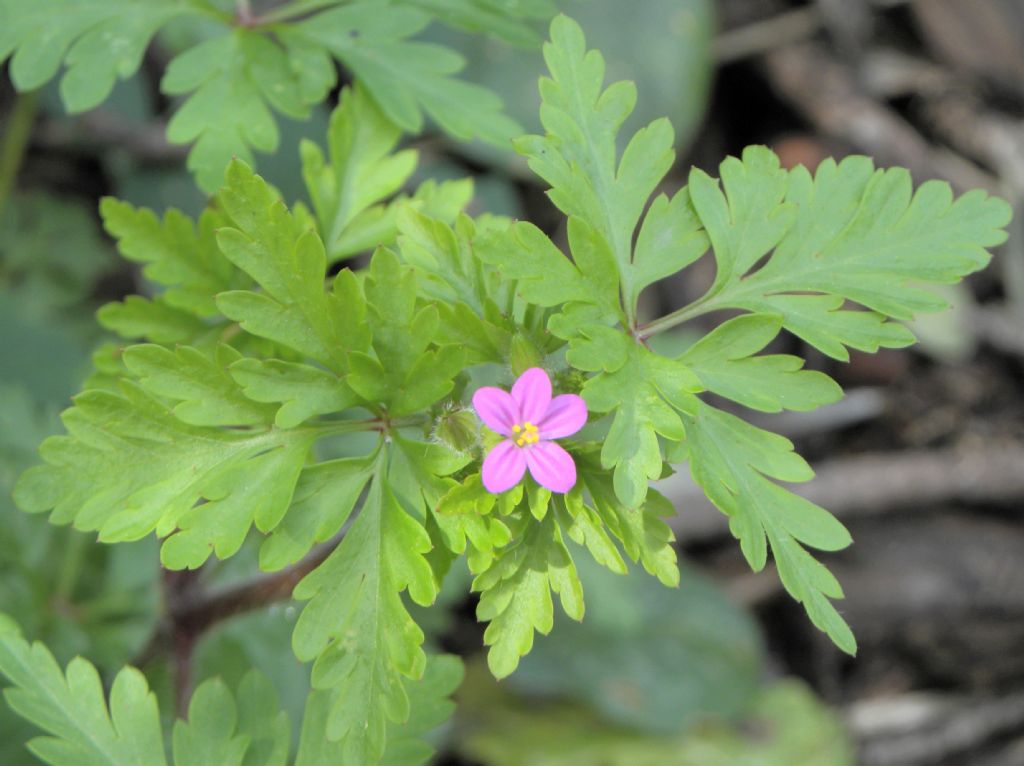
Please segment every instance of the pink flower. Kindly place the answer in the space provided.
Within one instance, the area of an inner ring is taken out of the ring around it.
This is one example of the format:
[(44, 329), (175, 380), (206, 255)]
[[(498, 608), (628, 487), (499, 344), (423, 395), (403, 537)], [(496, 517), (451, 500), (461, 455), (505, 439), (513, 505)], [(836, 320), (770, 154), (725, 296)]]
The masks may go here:
[(550, 440), (569, 436), (580, 430), (587, 421), (587, 408), (582, 398), (573, 394), (563, 394), (552, 399), (552, 384), (546, 372), (539, 368), (531, 368), (524, 372), (513, 385), (510, 393), (495, 387), (482, 387), (473, 394), (473, 405), (479, 417), (492, 430), (507, 438), (492, 449), (483, 462), (482, 483), (490, 493), (501, 493), (516, 485), (522, 478), (527, 468), (538, 483), (553, 492), (566, 493), (576, 484), (576, 468), (572, 457), (561, 447)]

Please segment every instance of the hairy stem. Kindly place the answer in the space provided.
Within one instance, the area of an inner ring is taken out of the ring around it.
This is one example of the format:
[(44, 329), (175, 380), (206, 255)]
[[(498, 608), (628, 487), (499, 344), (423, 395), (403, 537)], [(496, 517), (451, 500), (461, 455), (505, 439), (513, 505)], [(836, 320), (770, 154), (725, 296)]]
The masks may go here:
[(7, 122), (6, 131), (0, 151), (0, 215), (2, 213), (16, 182), (29, 141), (37, 110), (38, 90), (18, 94)]

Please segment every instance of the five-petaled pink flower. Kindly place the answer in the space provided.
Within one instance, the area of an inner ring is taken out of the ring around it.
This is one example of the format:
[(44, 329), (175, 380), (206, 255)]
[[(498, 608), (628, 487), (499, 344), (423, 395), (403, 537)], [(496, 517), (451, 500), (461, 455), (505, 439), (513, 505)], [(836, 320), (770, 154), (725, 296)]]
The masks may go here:
[(483, 462), (482, 483), (490, 493), (501, 493), (516, 485), (522, 478), (527, 468), (538, 483), (553, 492), (566, 493), (576, 484), (576, 468), (572, 457), (561, 447), (550, 440), (569, 436), (580, 430), (587, 421), (587, 409), (583, 398), (573, 394), (564, 394), (553, 398), (551, 381), (544, 369), (532, 368), (525, 371), (512, 386), (511, 393), (495, 387), (482, 387), (473, 394), (473, 405), (478, 415), (489, 428), (507, 438), (492, 449)]

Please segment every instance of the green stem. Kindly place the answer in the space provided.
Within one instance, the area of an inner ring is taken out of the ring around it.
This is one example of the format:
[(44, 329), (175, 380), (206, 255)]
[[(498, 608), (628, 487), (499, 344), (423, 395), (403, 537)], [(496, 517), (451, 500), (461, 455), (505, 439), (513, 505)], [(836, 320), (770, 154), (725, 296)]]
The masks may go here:
[(69, 536), (63, 554), (63, 561), (54, 590), (55, 599), (62, 602), (70, 602), (75, 590), (89, 542), (89, 537), (70, 527), (67, 532)]
[(29, 141), (37, 110), (38, 91), (32, 91), (17, 94), (13, 109), (7, 122), (6, 131), (0, 153), (0, 213), (1, 215), (14, 187)]
[(716, 306), (713, 300), (700, 299), (690, 305), (645, 324), (638, 326), (635, 334), (638, 339), (643, 340), (679, 325), (685, 322), (714, 310)]

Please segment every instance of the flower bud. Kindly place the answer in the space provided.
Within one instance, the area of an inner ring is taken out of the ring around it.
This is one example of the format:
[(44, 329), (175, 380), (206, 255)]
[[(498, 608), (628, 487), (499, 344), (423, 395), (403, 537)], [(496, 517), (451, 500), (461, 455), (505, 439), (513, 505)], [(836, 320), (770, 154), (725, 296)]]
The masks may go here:
[(457, 406), (453, 406), (444, 410), (436, 419), (433, 433), (434, 439), (455, 452), (464, 453), (476, 448), (480, 442), (478, 421), (474, 412)]

